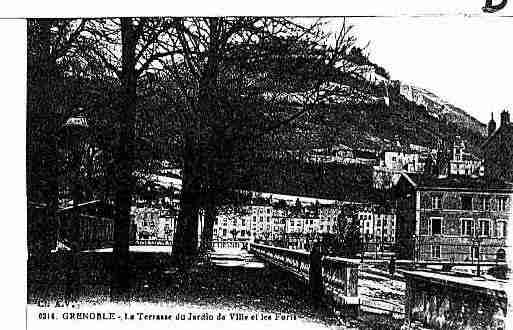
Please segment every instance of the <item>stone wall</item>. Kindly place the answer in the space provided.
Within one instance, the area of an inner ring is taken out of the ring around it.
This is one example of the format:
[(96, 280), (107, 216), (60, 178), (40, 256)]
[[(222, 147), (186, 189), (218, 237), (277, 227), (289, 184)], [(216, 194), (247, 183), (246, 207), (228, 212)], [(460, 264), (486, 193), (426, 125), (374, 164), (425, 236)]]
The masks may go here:
[(407, 323), (418, 322), (429, 328), (438, 329), (505, 329), (505, 318), (507, 311), (507, 296), (503, 289), (503, 282), (487, 281), (476, 281), (471, 279), (433, 273), (415, 271), (417, 272), (405, 272), (407, 283), (406, 290), (407, 290), (405, 306), (406, 307)]

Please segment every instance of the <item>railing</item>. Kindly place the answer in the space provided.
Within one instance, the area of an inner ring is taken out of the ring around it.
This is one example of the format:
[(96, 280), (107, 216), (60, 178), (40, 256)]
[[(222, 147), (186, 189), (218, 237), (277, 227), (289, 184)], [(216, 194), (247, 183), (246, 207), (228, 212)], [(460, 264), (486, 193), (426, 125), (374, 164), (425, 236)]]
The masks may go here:
[(288, 249), (253, 243), (250, 243), (250, 250), (258, 256), (292, 273), (300, 279), (308, 282), (310, 267), (310, 255), (306, 252)]
[[(358, 290), (358, 276), (359, 262), (351, 259), (331, 257), (323, 257), (321, 263), (322, 280), (325, 292), (333, 297), (336, 302), (345, 305), (359, 305)], [(259, 244), (251, 243), (250, 248), (251, 252), (271, 263), (292, 273), (302, 280), (309, 282), (310, 270), (310, 254), (306, 252), (287, 249)]]
[(171, 239), (139, 239), (134, 241), (135, 245), (140, 246), (172, 246), (173, 242), (173, 240)]
[[(495, 262), (499, 263), (505, 261), (505, 253), (510, 247), (506, 245), (504, 241), (497, 239), (484, 238), (479, 244), (475, 242), (433, 242), (420, 240), (418, 239), (415, 243), (414, 249), (415, 253), (413, 257), (419, 262), (433, 262), (448, 261), (474, 264), (478, 262), (478, 256), (480, 262), (486, 262), (491, 263)], [(470, 241), (470, 238), (465, 239)]]
[(334, 296), (353, 297), (358, 297), (358, 276), (359, 262), (349, 259), (333, 257), (324, 257), (322, 260), (322, 276), (325, 287), (325, 290), (332, 292)]
[(215, 240), (217, 241), (212, 241), (212, 248), (215, 249), (224, 249), (228, 248), (241, 249), (247, 249), (248, 247), (249, 242), (247, 241), (226, 240), (225, 240)]

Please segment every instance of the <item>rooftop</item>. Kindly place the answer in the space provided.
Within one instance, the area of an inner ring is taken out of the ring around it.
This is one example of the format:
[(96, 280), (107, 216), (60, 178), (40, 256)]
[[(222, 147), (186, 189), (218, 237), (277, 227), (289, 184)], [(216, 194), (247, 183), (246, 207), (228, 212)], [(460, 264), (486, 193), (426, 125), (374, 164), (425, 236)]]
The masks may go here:
[(420, 189), (426, 188), (431, 189), (446, 189), (463, 190), (486, 191), (498, 191), (513, 192), (513, 183), (503, 181), (484, 177), (473, 177), (453, 175), (433, 177), (422, 174), (404, 173), (403, 171), (402, 176), (414, 187)]
[[(504, 134), (508, 134), (513, 135), (513, 124), (512, 122), (508, 122), (503, 124), (494, 131), (485, 141), (481, 146), (481, 148), (486, 148), (487, 145), (494, 139), (496, 135)], [(507, 133), (503, 133), (506, 129)], [(509, 134), (508, 132), (509, 130)]]

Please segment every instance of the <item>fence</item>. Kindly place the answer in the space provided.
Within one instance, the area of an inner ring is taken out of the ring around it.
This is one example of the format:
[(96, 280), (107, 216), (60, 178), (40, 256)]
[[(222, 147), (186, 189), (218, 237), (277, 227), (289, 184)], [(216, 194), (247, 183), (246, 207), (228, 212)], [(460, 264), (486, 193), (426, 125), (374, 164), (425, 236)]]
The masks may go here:
[(249, 242), (248, 241), (226, 240), (218, 240), (216, 241), (212, 241), (212, 248), (215, 249), (224, 249), (228, 248), (237, 249), (247, 249), (248, 247)]
[[(356, 260), (333, 257), (322, 257), (321, 262), (321, 276), (324, 287), (325, 293), (329, 294), (337, 303), (345, 305), (359, 305), (358, 290), (358, 273), (359, 264)], [(310, 254), (306, 252), (287, 249), (259, 244), (251, 243), (250, 248), (254, 254), (281, 268), (286, 270), (305, 282), (309, 282), (310, 270), (311, 265)]]
[(172, 246), (173, 244), (173, 240), (171, 239), (137, 239), (139, 240), (135, 240), (134, 244), (138, 246)]
[(86, 214), (70, 213), (63, 213), (65, 212), (59, 214), (59, 240), (69, 247), (75, 250), (86, 250), (110, 247), (113, 245), (114, 239), (114, 221), (110, 218)]
[(507, 246), (499, 243), (462, 243), (428, 242), (416, 241), (414, 248), (414, 259), (417, 261), (445, 261), (464, 262), (477, 263), (477, 261), (498, 262), (505, 261)]

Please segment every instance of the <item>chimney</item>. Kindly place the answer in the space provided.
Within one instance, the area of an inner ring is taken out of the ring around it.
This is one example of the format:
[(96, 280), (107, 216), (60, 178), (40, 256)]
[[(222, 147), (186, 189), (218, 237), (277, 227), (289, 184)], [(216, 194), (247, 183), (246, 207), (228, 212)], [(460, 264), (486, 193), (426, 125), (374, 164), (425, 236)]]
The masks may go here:
[(491, 136), (496, 129), (496, 123), (493, 118), (493, 113), (491, 113), (491, 119), (488, 124), (488, 136)]
[(507, 110), (503, 110), (501, 113), (501, 126), (506, 125), (510, 123), (510, 115), (508, 111)]

